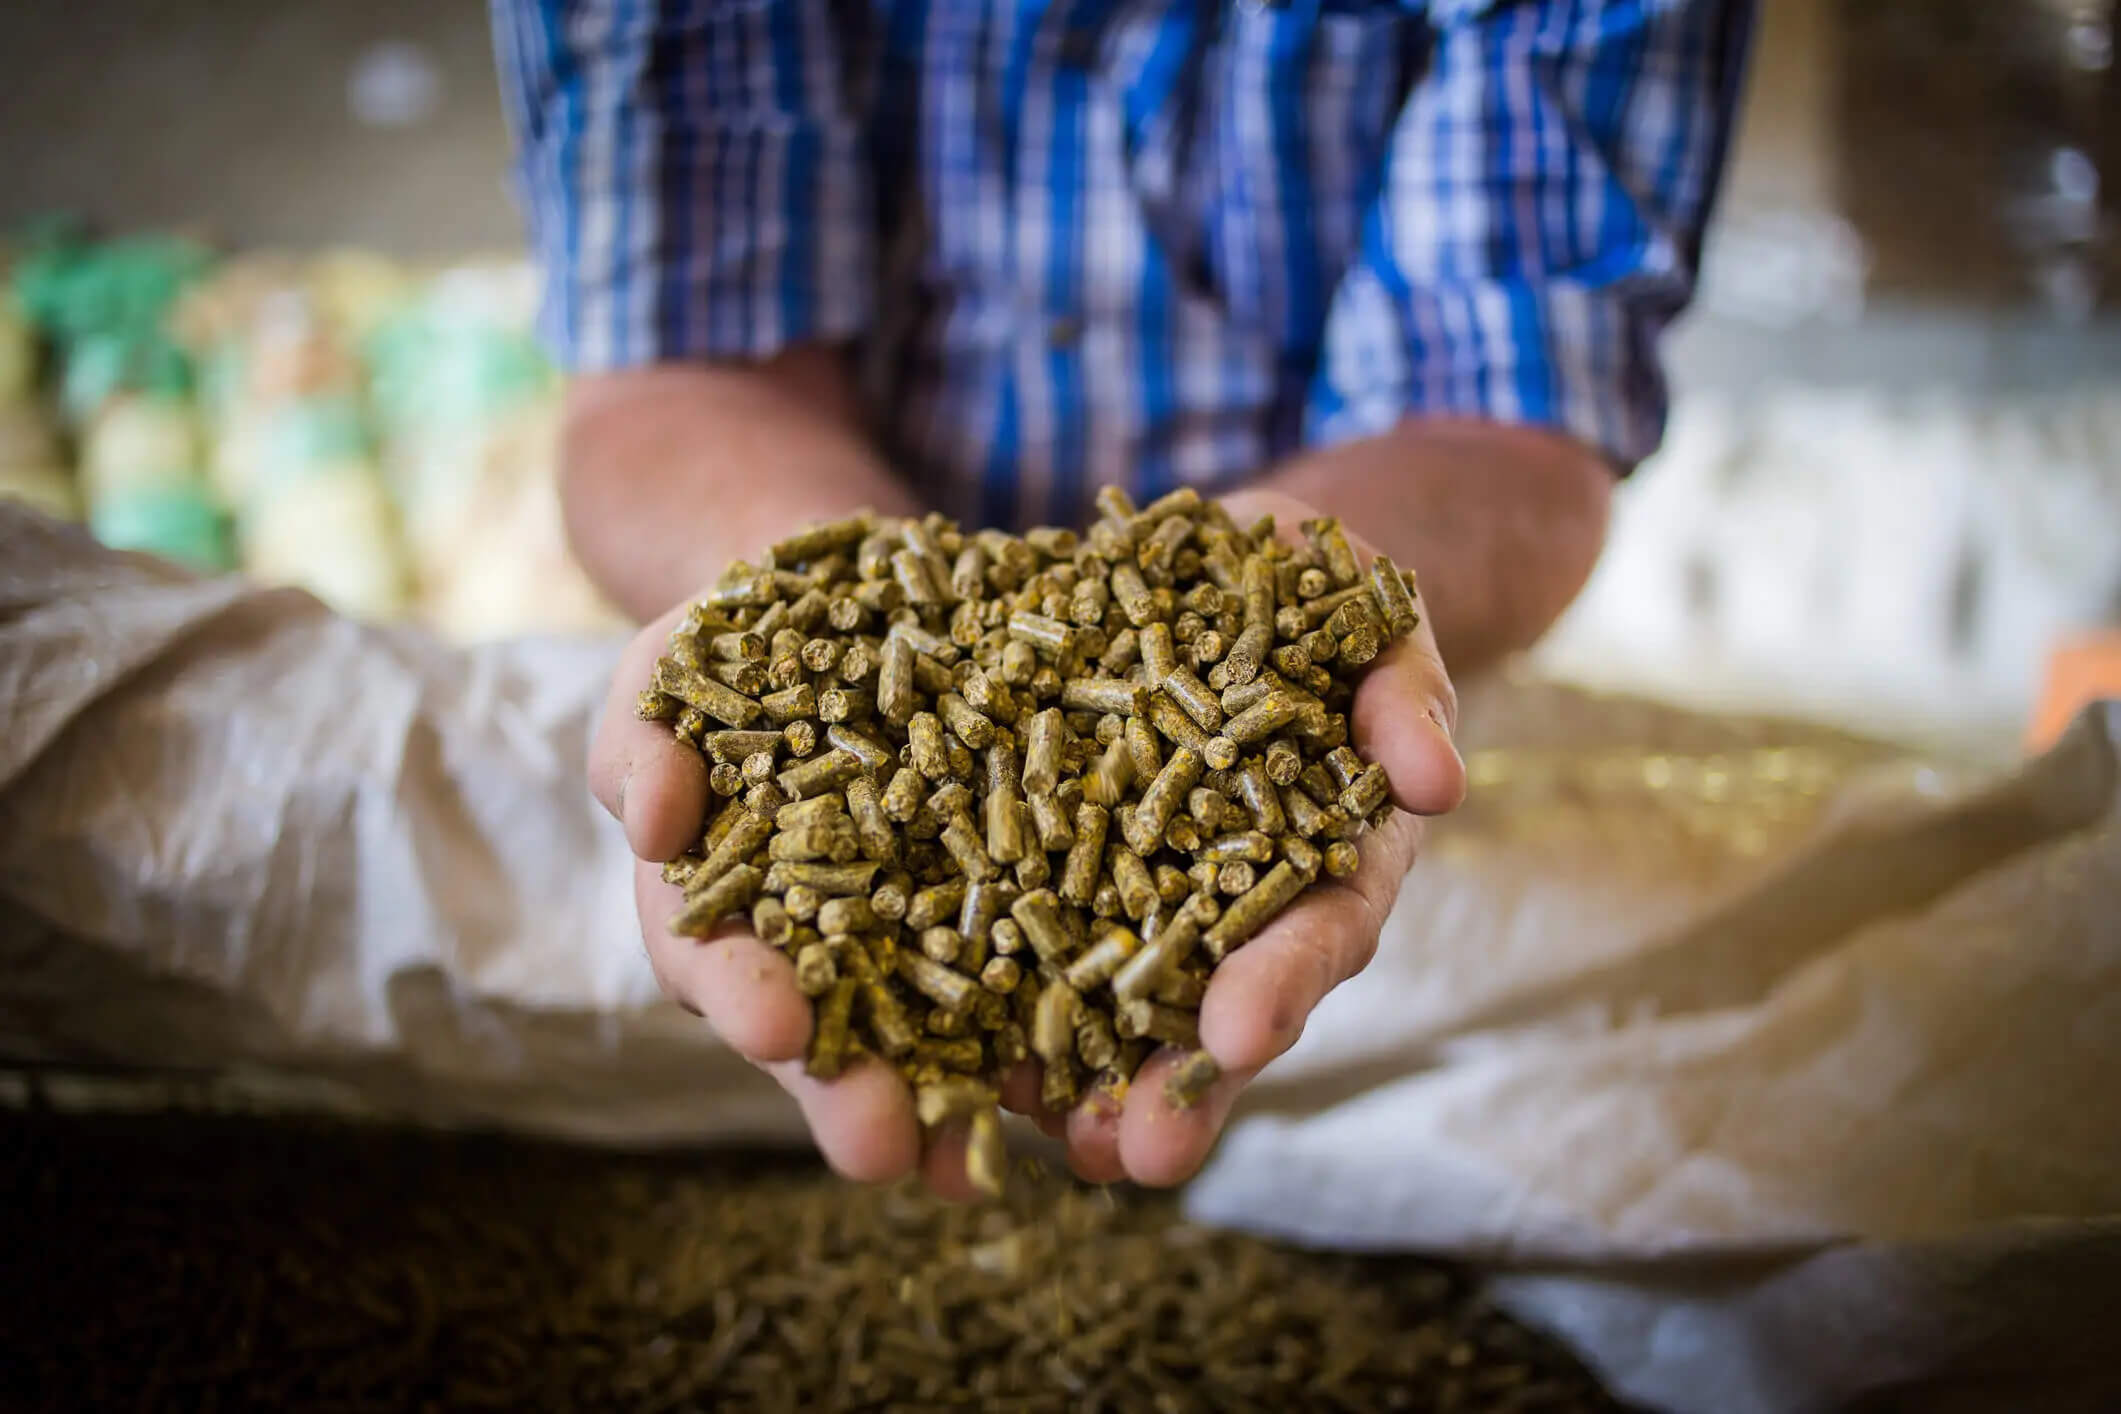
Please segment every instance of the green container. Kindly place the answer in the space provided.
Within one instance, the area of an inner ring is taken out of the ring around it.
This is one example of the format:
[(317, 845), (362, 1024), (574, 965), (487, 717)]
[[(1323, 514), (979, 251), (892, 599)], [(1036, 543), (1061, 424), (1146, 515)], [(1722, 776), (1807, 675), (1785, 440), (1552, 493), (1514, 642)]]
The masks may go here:
[(235, 567), (226, 519), (206, 490), (164, 487), (115, 498), (92, 507), (87, 521), (92, 534), (102, 543), (116, 549), (153, 553), (204, 573), (220, 573)]

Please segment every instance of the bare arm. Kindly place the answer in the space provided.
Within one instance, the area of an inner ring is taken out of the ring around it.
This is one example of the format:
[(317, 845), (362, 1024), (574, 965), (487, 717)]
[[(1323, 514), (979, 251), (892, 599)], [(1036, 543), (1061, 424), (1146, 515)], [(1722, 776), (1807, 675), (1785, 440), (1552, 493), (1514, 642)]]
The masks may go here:
[(562, 444), (561, 493), (569, 540), (590, 576), (616, 604), (639, 620), (651, 620), (710, 582), (729, 560), (749, 555), (800, 525), (866, 507), (893, 514), (914, 512), (918, 505), (863, 437), (838, 353), (810, 346), (758, 364), (667, 364), (579, 379), (569, 388)]
[(1389, 433), (1298, 456), (1255, 484), (1334, 514), (1418, 574), (1445, 661), (1459, 677), (1530, 645), (1555, 621), (1583, 586), (1604, 542), (1613, 478), (1606, 464), (1579, 443), (1551, 432), (1465, 420), (1407, 421)]

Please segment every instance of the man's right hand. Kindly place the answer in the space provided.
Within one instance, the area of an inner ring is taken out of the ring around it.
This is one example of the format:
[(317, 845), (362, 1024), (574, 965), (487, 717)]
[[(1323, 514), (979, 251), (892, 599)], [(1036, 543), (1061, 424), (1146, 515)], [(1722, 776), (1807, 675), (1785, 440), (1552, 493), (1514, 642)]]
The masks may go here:
[[(802, 349), (761, 365), (669, 365), (580, 379), (570, 388), (563, 445), (563, 500), (571, 543), (592, 577), (612, 600), (649, 623), (629, 644), (613, 679), (590, 753), (589, 776), (593, 794), (623, 825), (634, 856), (636, 903), (649, 956), (666, 994), (706, 1019), (729, 1045), (777, 1078), (796, 1098), (827, 1161), (850, 1178), (881, 1181), (909, 1173), (923, 1160), (910, 1092), (898, 1076), (873, 1060), (851, 1068), (829, 1086), (803, 1073), (811, 1016), (787, 959), (734, 925), (708, 941), (672, 936), (666, 927), (682, 896), (661, 878), (661, 866), (699, 841), (708, 801), (707, 768), (700, 755), (663, 725), (638, 720), (634, 706), (686, 605), (731, 560), (750, 557), (800, 526), (868, 508), (883, 514), (917, 514), (919, 506), (862, 439), (838, 356), (827, 349)], [(962, 1152), (942, 1143), (928, 1157), (939, 1188), (963, 1191)]]
[[(663, 880), (660, 866), (698, 842), (709, 795), (707, 767), (698, 751), (676, 739), (666, 724), (641, 721), (634, 705), (683, 610), (679, 607), (651, 624), (633, 639), (620, 662), (591, 748), (589, 770), (592, 793), (622, 824), (634, 856), (635, 898), (648, 955), (664, 992), (706, 1021), (725, 1043), (770, 1074), (795, 1098), (824, 1157), (841, 1175), (863, 1182), (894, 1180), (923, 1166), (922, 1140), (910, 1091), (895, 1071), (868, 1057), (829, 1083), (811, 1078), (803, 1068), (812, 1025), (810, 1002), (799, 992), (790, 960), (751, 935), (748, 923), (731, 922), (706, 940), (672, 935), (666, 925), (682, 904), (681, 890)], [(936, 1144), (926, 1158), (927, 1177), (941, 1191), (962, 1195), (966, 1188), (961, 1144)]]

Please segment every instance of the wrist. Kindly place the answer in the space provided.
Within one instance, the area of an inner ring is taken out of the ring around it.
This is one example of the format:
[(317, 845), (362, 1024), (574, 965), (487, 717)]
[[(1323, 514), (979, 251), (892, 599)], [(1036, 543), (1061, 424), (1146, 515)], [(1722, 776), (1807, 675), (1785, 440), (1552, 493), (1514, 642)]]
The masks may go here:
[(562, 442), (561, 497), (569, 538), (580, 561), (605, 593), (636, 618), (650, 619), (710, 582), (731, 559), (743, 558), (804, 524), (868, 507), (884, 513), (913, 513), (918, 502), (862, 437), (836, 359), (829, 350), (799, 350), (763, 365), (664, 365), (582, 380), (569, 389)]

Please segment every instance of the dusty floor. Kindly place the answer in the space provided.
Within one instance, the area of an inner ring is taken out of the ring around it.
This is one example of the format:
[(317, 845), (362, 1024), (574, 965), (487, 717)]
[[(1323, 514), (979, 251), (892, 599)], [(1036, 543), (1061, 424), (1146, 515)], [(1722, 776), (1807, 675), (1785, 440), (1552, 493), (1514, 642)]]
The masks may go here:
[(1311, 1255), (1180, 1223), (1168, 1202), (1021, 1176), (1003, 1207), (953, 1208), (907, 1190), (858, 1190), (787, 1156), (618, 1155), (514, 1142), (235, 1119), (74, 1117), (0, 1113), (0, 1316), (0, 1403), (11, 1409), (556, 1409), (1186, 1411), (1567, 1411), (1615, 1409), (1567, 1358), (1480, 1302), (1461, 1272), (1432, 1262)]

